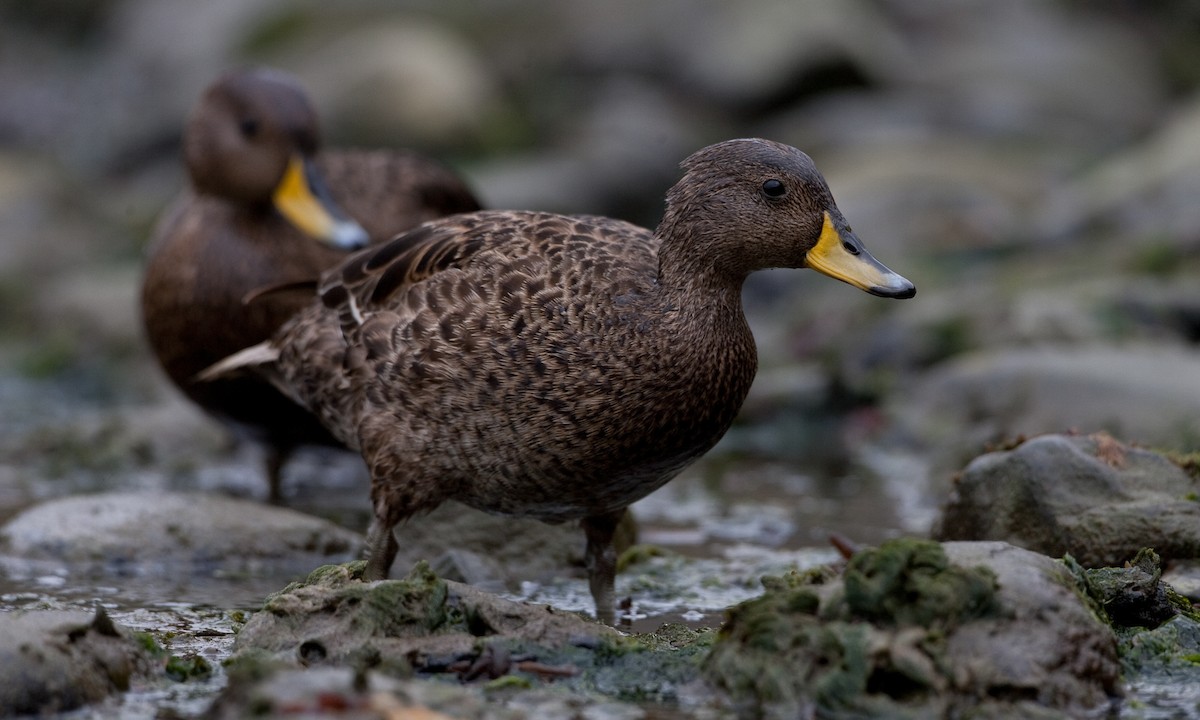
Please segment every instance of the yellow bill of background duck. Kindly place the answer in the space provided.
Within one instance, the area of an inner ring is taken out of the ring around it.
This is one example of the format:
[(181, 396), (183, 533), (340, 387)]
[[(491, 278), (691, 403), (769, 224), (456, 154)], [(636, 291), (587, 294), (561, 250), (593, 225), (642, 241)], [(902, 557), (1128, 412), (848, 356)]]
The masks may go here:
[(902, 299), (915, 296), (915, 288), (913, 284), (878, 261), (864, 248), (861, 242), (848, 227), (838, 228), (829, 212), (825, 212), (822, 230), (817, 243), (806, 255), (806, 266), (877, 296)]
[(272, 202), (281, 214), (307, 235), (337, 248), (351, 250), (365, 247), (369, 239), (368, 234), (359, 224), (347, 217), (336, 205), (311, 159), (296, 152), (290, 158), (284, 174), (272, 195)]

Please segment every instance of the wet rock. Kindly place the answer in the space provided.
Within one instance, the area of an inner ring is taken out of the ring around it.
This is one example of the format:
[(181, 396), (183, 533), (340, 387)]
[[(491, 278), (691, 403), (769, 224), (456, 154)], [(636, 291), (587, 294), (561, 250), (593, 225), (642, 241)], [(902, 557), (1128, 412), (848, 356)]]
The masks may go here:
[(208, 569), (250, 569), (265, 565), (308, 566), (325, 561), (351, 558), (361, 541), (360, 536), (325, 520), (255, 502), (202, 494), (140, 492), (112, 492), (51, 500), (21, 512), (0, 529), (0, 551), (28, 559), (56, 560), (72, 564), (96, 564), (115, 570), (168, 571)]
[(1133, 560), (1122, 567), (1105, 567), (1086, 571), (1088, 593), (1099, 603), (1111, 623), (1119, 627), (1155, 628), (1176, 615), (1183, 609), (1190, 609), (1190, 602), (1173, 591), (1161, 581), (1162, 573), (1160, 556), (1151, 549), (1143, 548)]
[(1181, 613), (1154, 629), (1135, 628), (1118, 631), (1120, 650), (1129, 688), (1129, 698), (1121, 710), (1120, 718), (1190, 717), (1200, 705), (1200, 620), (1195, 616)]
[(233, 666), (280, 662), (294, 668), (350, 667), (370, 676), (451, 678), (515, 690), (549, 683), (576, 696), (603, 696), (619, 701), (680, 702), (680, 688), (697, 681), (699, 664), (711, 640), (711, 633), (676, 627), (659, 634), (629, 637), (577, 614), (542, 605), (515, 603), (436, 576), (422, 563), (405, 579), (362, 583), (362, 563), (319, 568), (304, 583), (295, 583), (267, 599), (262, 610), (249, 620), (237, 637)]
[(149, 676), (153, 670), (153, 658), (142, 642), (127, 629), (115, 625), (101, 609), (92, 616), (85, 612), (42, 610), (0, 614), (0, 715), (44, 714), (68, 710), (99, 701), (113, 694), (128, 690), (133, 679)]
[(1086, 436), (1047, 435), (1025, 441), (1013, 449), (982, 455), (964, 469), (934, 531), (934, 537), (945, 540), (1000, 540), (1053, 556), (1069, 554), (1086, 566), (1119, 565), (1133, 558), (1141, 548), (1152, 547), (1165, 558), (1200, 558), (1200, 503), (1196, 499), (1200, 482), (1162, 454), (1124, 445), (1106, 434)]
[(1195, 611), (1188, 613), (1177, 613), (1168, 620), (1153, 628), (1135, 627), (1120, 634), (1122, 659), (1129, 668), (1141, 674), (1169, 668), (1184, 672), (1196, 681), (1200, 679), (1200, 665), (1197, 661), (1200, 654), (1200, 618)]
[(1052, 559), (1002, 543), (938, 543), (900, 539), (854, 555), (841, 575), (827, 570), (764, 580), (765, 595), (732, 608), (705, 667), (706, 677), (729, 692), (744, 714), (774, 718), (820, 713), (868, 717), (944, 717), (968, 712), (981, 717), (1066, 717), (1105, 707), (1117, 692), (1119, 668), (1114, 635), (1088, 608), (1069, 569)]
[(253, 616), (238, 636), (236, 650), (258, 649), (308, 665), (351, 663), (368, 649), (375, 658), (372, 663), (394, 668), (407, 667), (414, 653), (449, 655), (471, 651), (479, 637), (520, 639), (547, 646), (564, 646), (579, 638), (615, 638), (614, 630), (571, 613), (559, 612), (548, 606), (532, 606), (509, 602), (474, 588), (438, 578), (425, 563), (419, 564), (407, 578), (369, 583), (361, 582), (362, 563), (319, 567), (303, 583), (295, 583), (267, 599), (262, 611)]

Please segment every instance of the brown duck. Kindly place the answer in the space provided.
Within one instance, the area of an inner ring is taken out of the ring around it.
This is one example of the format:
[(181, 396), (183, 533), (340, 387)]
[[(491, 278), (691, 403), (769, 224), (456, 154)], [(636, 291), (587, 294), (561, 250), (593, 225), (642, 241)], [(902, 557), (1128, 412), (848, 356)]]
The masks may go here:
[(712, 447), (731, 425), (756, 372), (756, 348), (741, 307), (741, 287), (750, 271), (773, 267), (812, 268), (881, 297), (909, 298), (915, 286), (874, 260), (848, 226), (811, 159), (795, 148), (761, 139), (740, 139), (705, 147), (683, 162), (684, 176), (668, 193), (665, 214), (656, 232), (610, 218), (509, 211), (485, 211), (432, 221), (377, 247), (356, 254), (324, 277), (315, 303), (286, 324), (271, 341), (249, 349), (209, 370), (212, 377), (253, 365), (317, 414), (336, 437), (361, 451), (372, 474), (375, 519), (369, 532), (367, 578), (385, 578), (398, 548), (392, 529), (407, 517), (451, 499), (494, 513), (533, 517), (550, 522), (582, 519), (590, 584), (599, 619), (612, 622), (614, 565), (611, 534), (629, 505), (659, 487)]
[[(196, 373), (236, 351), (269, 338), (282, 323), (311, 301), (311, 288), (322, 272), (371, 241), (380, 241), (427, 220), (480, 207), (462, 181), (444, 167), (415, 153), (396, 151), (350, 151), (318, 153), (318, 120), (303, 90), (293, 78), (278, 71), (254, 70), (227, 73), (206, 90), (185, 127), (183, 148), (192, 186), (161, 219), (150, 247), (142, 291), (142, 314), (149, 343), (172, 382), (204, 409), (267, 445), (271, 499), (279, 499), (279, 470), (294, 447), (303, 444), (340, 444), (305, 410), (283, 396), (262, 378), (249, 376), (197, 384)], [(247, 303), (254, 291), (309, 281), (309, 292), (271, 292)]]

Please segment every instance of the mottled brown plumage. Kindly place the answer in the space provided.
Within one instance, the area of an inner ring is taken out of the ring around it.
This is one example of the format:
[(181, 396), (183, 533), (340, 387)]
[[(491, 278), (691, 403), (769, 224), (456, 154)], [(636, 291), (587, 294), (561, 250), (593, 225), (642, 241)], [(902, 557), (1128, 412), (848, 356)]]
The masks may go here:
[(665, 216), (655, 233), (615, 219), (509, 211), (483, 211), (430, 222), (378, 247), (357, 254), (326, 275), (319, 289), (321, 300), (285, 325), (270, 344), (251, 349), (213, 369), (217, 373), (255, 364), (318, 416), (341, 441), (360, 449), (372, 473), (375, 519), (368, 540), (368, 577), (384, 577), (397, 549), (392, 528), (409, 516), (452, 499), (491, 512), (558, 521), (581, 519), (586, 533), (590, 582), (600, 619), (613, 616), (613, 529), (628, 505), (659, 487), (714, 445), (730, 426), (756, 374), (756, 349), (741, 306), (741, 286), (748, 273), (759, 268), (812, 266), (881, 296), (912, 297), (913, 285), (873, 260), (850, 230), (810, 158), (794, 148), (763, 140), (733, 140), (705, 148), (684, 161), (685, 176), (668, 192)]
[[(184, 151), (192, 186), (161, 219), (150, 247), (142, 292), (143, 319), (150, 344), (171, 380), (206, 411), (247, 431), (270, 448), (268, 472), (272, 499), (279, 499), (279, 467), (296, 444), (339, 444), (311, 415), (260, 378), (251, 375), (197, 384), (195, 374), (231, 353), (268, 338), (286, 320), (311, 301), (311, 290), (322, 272), (368, 241), (381, 241), (427, 220), (480, 207), (464, 184), (446, 168), (418, 154), (401, 151), (347, 151), (318, 154), (317, 118), (302, 90), (292, 78), (276, 71), (256, 71), (228, 73), (209, 87), (189, 119), (184, 138)], [(279, 199), (289, 168), (302, 194), (307, 187), (313, 202), (299, 210), (308, 233), (297, 227), (294, 208), (283, 209)], [(308, 291), (267, 292), (247, 303), (251, 293), (274, 287), (309, 282)]]

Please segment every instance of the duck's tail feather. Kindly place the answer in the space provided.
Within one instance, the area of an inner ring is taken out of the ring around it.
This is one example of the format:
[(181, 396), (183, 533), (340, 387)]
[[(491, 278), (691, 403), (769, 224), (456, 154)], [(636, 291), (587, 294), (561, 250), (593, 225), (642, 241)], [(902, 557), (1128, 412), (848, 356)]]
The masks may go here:
[[(273, 365), (279, 359), (279, 349), (272, 346), (268, 341), (246, 348), (223, 359), (213, 364), (201, 371), (194, 377), (197, 382), (208, 382), (220, 379), (232, 377), (248, 371), (261, 371), (267, 366)], [(267, 372), (262, 374), (268, 375), (272, 374)]]
[(281, 352), (267, 340), (233, 354), (204, 369), (195, 376), (196, 382), (208, 382), (235, 377), (249, 372), (264, 378), (283, 394), (302, 406), (308, 406), (284, 380), (276, 364)]

